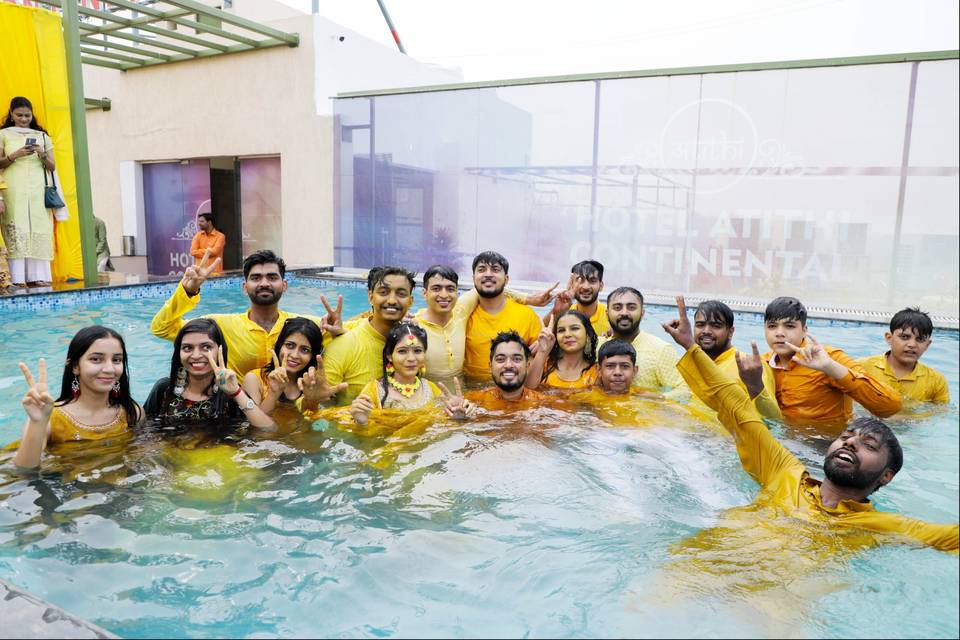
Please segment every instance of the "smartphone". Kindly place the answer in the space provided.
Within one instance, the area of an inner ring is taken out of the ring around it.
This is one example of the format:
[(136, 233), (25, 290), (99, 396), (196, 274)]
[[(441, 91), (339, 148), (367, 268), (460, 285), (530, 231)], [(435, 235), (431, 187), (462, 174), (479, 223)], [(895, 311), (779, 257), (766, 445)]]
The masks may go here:
[(37, 143), (37, 138), (33, 137), (28, 137), (26, 140), (26, 146), (35, 146)]

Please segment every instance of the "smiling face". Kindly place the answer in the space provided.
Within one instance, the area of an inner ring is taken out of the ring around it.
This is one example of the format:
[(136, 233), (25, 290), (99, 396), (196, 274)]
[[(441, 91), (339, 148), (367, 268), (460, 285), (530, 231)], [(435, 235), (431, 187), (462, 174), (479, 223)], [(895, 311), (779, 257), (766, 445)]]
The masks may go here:
[(192, 377), (201, 377), (212, 374), (213, 372), (208, 356), (212, 355), (215, 359), (218, 352), (218, 346), (214, 340), (205, 333), (197, 332), (192, 332), (184, 335), (182, 339), (179, 353), (182, 368)]
[(582, 352), (587, 343), (587, 335), (586, 330), (581, 320), (574, 315), (570, 314), (561, 317), (557, 322), (555, 329), (556, 340), (560, 350), (566, 353), (578, 353)]
[(435, 313), (444, 314), (451, 312), (455, 307), (458, 297), (458, 292), (456, 283), (439, 275), (431, 277), (429, 281), (425, 283), (424, 292), (426, 303), (429, 309)]
[(278, 303), (287, 288), (287, 282), (281, 274), (279, 265), (275, 263), (253, 265), (243, 283), (243, 289), (253, 305), (262, 306), (269, 306)]
[(823, 467), (826, 477), (837, 486), (872, 491), (888, 483), (896, 473), (888, 467), (889, 459), (889, 451), (875, 434), (856, 428), (847, 428), (830, 446), (824, 461)]
[(577, 302), (582, 306), (588, 306), (597, 301), (599, 295), (603, 288), (603, 283), (596, 272), (592, 272), (589, 276), (585, 277), (581, 276), (577, 278), (574, 296)]
[(608, 301), (607, 315), (612, 329), (617, 336), (625, 338), (633, 336), (637, 332), (644, 313), (643, 305), (640, 299), (634, 294), (629, 292), (615, 296)]
[(715, 358), (727, 350), (730, 346), (734, 331), (734, 327), (729, 327), (721, 318), (713, 317), (708, 320), (702, 312), (697, 312), (694, 318), (693, 335), (695, 341), (711, 358)]
[(309, 341), (306, 336), (300, 333), (291, 333), (284, 341), (280, 348), (279, 359), (282, 365), (292, 379), (303, 369), (310, 366), (313, 360), (313, 352)]
[(10, 112), (15, 125), (15, 126), (23, 128), (30, 128), (30, 125), (33, 119), (33, 111), (28, 107), (18, 107)]
[(410, 383), (417, 377), (425, 362), (426, 349), (417, 337), (411, 334), (407, 334), (402, 336), (394, 348), (389, 359), (394, 368), (394, 378), (403, 383)]
[(807, 332), (806, 326), (798, 319), (780, 319), (778, 320), (770, 320), (765, 323), (765, 338), (770, 348), (778, 355), (781, 362), (785, 362), (792, 358), (796, 352), (785, 343), (790, 343), (796, 346), (801, 346)]
[(633, 380), (638, 370), (628, 355), (613, 355), (605, 358), (599, 366), (599, 383), (602, 389), (608, 393), (617, 394), (629, 392)]
[(491, 363), (491, 376), (495, 384), (503, 391), (510, 392), (521, 388), (526, 380), (528, 363), (525, 352), (520, 344), (511, 341), (498, 344), (492, 354)]
[(404, 275), (387, 275), (379, 283), (375, 284), (373, 290), (368, 292), (368, 299), (371, 305), (373, 314), (377, 319), (391, 324), (398, 322), (404, 318), (413, 303), (413, 295), (409, 280)]
[(81, 391), (86, 390), (98, 393), (108, 393), (120, 379), (124, 370), (124, 354), (120, 341), (112, 337), (106, 337), (95, 340), (74, 366), (72, 370), (79, 380)]
[(890, 347), (891, 355), (901, 366), (913, 368), (931, 344), (930, 336), (921, 338), (916, 330), (911, 327), (903, 326), (892, 332), (886, 332), (885, 337), (887, 343)]
[(475, 287), (480, 296), (487, 298), (494, 298), (502, 294), (506, 285), (509, 280), (509, 277), (500, 264), (490, 264), (482, 262), (477, 264), (473, 274)]

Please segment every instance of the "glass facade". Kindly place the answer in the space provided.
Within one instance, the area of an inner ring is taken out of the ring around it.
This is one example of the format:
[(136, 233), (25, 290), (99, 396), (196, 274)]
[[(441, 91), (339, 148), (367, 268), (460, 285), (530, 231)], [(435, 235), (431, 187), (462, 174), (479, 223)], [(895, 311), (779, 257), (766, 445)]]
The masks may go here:
[(889, 310), (909, 305), (956, 317), (958, 304), (958, 220), (960, 216), (960, 120), (958, 60), (945, 60), (594, 80), (345, 98), (337, 101), (338, 153), (335, 245), (337, 266), (362, 267), (396, 263), (420, 271), (439, 261), (468, 274), (472, 255), (491, 248), (508, 256), (513, 279), (563, 281), (573, 263), (590, 257), (605, 263), (607, 289), (624, 283), (651, 292), (765, 300), (777, 295), (795, 295), (812, 306)]

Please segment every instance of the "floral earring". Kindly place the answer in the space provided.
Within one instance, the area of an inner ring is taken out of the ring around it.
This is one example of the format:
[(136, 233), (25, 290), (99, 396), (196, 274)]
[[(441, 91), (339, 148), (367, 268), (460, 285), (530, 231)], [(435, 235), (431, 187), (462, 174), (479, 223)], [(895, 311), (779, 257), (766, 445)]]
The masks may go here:
[(392, 374), (394, 373), (395, 369), (391, 360), (388, 360), (385, 366), (385, 370), (388, 374)]

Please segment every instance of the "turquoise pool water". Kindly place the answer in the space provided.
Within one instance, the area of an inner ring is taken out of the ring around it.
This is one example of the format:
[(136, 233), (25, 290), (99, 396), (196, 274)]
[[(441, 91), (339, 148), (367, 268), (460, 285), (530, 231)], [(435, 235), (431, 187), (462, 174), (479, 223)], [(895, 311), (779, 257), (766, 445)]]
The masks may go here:
[[(685, 430), (668, 414), (652, 416), (653, 427), (610, 428), (589, 415), (538, 408), (516, 421), (493, 420), (428, 434), (420, 441), (399, 449), (396, 464), (382, 470), (365, 463), (383, 442), (323, 429), (322, 423), (275, 440), (238, 439), (213, 450), (180, 451), (145, 437), (124, 451), (85, 455), (39, 477), (21, 477), (0, 466), (0, 576), (122, 636), (220, 637), (225, 636), (509, 637), (690, 636), (958, 637), (958, 556), (896, 544), (836, 557), (812, 575), (778, 575), (784, 588), (758, 594), (736, 589), (693, 588), (667, 598), (662, 587), (672, 562), (671, 545), (716, 523), (723, 509), (752, 502), (757, 486), (742, 472), (730, 440), (706, 430)], [(113, 326), (127, 338), (134, 392), (140, 400), (169, 366), (170, 345), (149, 335), (148, 322), (164, 298), (110, 301), (54, 311), (2, 312), (5, 342), (0, 359), (0, 441), (14, 441), (22, 427), (20, 360), (61, 362), (74, 331), (93, 322)], [(890, 420), (905, 447), (905, 469), (876, 498), (877, 506), (939, 523), (959, 520), (957, 401), (943, 412)], [(811, 323), (811, 333), (857, 357), (883, 350), (882, 326)], [(953, 399), (958, 398), (958, 336), (939, 331), (924, 360), (947, 374)], [(284, 298), (284, 309), (316, 312), (320, 292), (336, 295), (331, 285), (298, 280)], [(241, 311), (247, 306), (240, 290), (205, 290), (202, 310)], [(785, 443), (819, 474), (818, 442), (788, 438)], [(737, 319), (737, 346), (763, 340), (759, 317)], [(365, 309), (366, 297), (362, 289), (342, 287), (348, 315)], [(643, 327), (654, 333), (676, 310), (651, 307)]]

